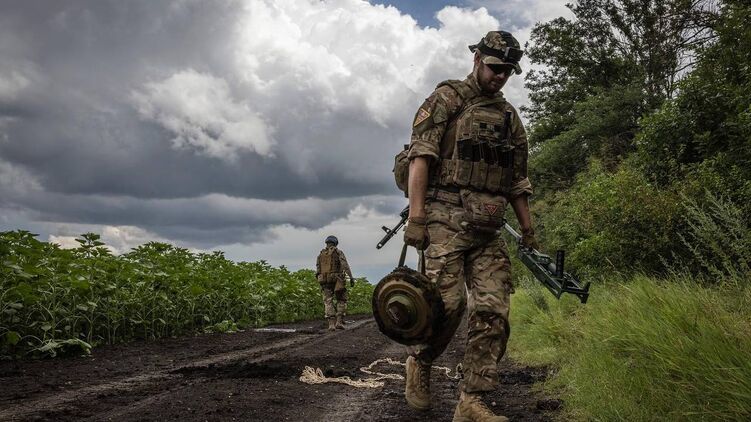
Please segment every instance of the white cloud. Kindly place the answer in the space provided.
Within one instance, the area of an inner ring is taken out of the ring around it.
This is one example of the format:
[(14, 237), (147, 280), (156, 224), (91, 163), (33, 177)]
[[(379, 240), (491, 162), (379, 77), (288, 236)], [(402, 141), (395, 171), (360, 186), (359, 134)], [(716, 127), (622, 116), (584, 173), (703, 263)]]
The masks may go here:
[[(324, 239), (329, 235), (335, 235), (339, 240), (339, 247), (344, 251), (356, 277), (366, 276), (372, 282), (376, 282), (396, 266), (402, 245), (403, 232), (397, 233), (383, 249), (377, 250), (375, 246), (385, 233), (379, 227), (384, 226), (392, 227), (398, 222), (398, 216), (382, 214), (365, 204), (361, 203), (352, 208), (346, 217), (335, 220), (320, 228), (311, 230), (287, 225), (271, 226), (270, 231), (274, 236), (274, 240), (261, 244), (242, 245), (236, 244), (218, 246), (215, 250), (224, 250), (228, 258), (240, 261), (252, 261), (263, 259), (273, 265), (284, 265), (293, 270), (304, 268), (314, 268), (317, 254), (324, 245)], [(415, 266), (416, 255), (410, 247), (409, 264)]]
[(59, 233), (65, 233), (67, 234), (49, 235), (48, 242), (57, 244), (64, 248), (78, 248), (80, 245), (75, 239), (80, 237), (80, 234), (87, 232), (93, 232), (101, 235), (100, 239), (113, 254), (123, 254), (138, 246), (152, 241), (169, 243), (167, 240), (155, 234), (134, 226), (99, 226), (62, 224), (52, 229)]
[(235, 101), (225, 80), (188, 69), (179, 72), (160, 82), (148, 82), (141, 91), (137, 91), (132, 94), (132, 101), (144, 118), (156, 121), (176, 135), (173, 141), (174, 146), (180, 148), (190, 148), (212, 157), (234, 160), (239, 152), (254, 152), (266, 156), (270, 155), (273, 142), (270, 129), (259, 115), (251, 109), (247, 102)]
[[(238, 93), (254, 99), (259, 113), (278, 130), (278, 144), (274, 148), (291, 173), (316, 181), (323, 172), (370, 184), (382, 184), (389, 179), (393, 156), (409, 138), (412, 118), (417, 108), (441, 80), (462, 79), (472, 71), (472, 54), (467, 47), (481, 38), (487, 31), (498, 27), (500, 23), (483, 8), (474, 10), (449, 6), (437, 12), (438, 28), (421, 28), (410, 16), (401, 14), (397, 9), (355, 0), (321, 1), (258, 1), (247, 2), (238, 22), (235, 43), (232, 48), (234, 72), (233, 85)], [(511, 102), (518, 106), (527, 101), (521, 78), (516, 77), (503, 92)]]
[(264, 96), (274, 104), (291, 111), (286, 117), (296, 118), (335, 112), (349, 112), (384, 125), (397, 124), (406, 126), (418, 104), (412, 102), (426, 96), (438, 82), (449, 77), (462, 79), (471, 69), (471, 55), (466, 47), (470, 40), (479, 39), (486, 30), (498, 27), (498, 22), (483, 9), (474, 10), (446, 7), (437, 14), (441, 28), (420, 28), (410, 16), (401, 14), (393, 7), (374, 6), (359, 0), (342, 0), (329, 2), (289, 0), (285, 1), (254, 1), (246, 3), (245, 12), (238, 26), (237, 55), (236, 60), (240, 78), (253, 92)]

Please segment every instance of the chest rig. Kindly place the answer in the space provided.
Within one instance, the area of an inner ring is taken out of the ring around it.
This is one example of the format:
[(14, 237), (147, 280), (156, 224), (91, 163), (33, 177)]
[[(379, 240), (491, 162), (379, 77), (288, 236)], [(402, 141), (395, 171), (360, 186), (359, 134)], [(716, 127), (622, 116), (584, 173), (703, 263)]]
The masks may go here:
[(511, 128), (512, 112), (506, 108), (506, 101), (501, 97), (490, 98), (478, 95), (462, 81), (449, 81), (444, 82), (456, 90), (463, 100), (464, 104), (447, 128), (441, 146), (453, 150), (449, 159), (445, 154), (434, 170), (434, 183), (439, 186), (465, 188), (480, 192), (506, 194), (510, 193), (514, 176), (514, 146), (511, 140)]

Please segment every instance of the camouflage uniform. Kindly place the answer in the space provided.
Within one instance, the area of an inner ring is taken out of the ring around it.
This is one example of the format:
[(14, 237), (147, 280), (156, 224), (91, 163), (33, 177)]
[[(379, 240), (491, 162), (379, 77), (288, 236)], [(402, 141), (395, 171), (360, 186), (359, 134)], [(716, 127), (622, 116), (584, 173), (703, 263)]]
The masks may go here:
[[(343, 252), (333, 245), (327, 245), (318, 256), (316, 266), (316, 276), (321, 286), (325, 312), (325, 317), (328, 319), (336, 317), (341, 318), (346, 314), (347, 301), (348, 299), (345, 280), (345, 274), (349, 276), (350, 280), (353, 280), (352, 272)], [(335, 273), (321, 274), (321, 256), (328, 250), (333, 248), (338, 256), (340, 265), (340, 271)], [(334, 298), (336, 298), (336, 307), (334, 304)]]
[[(509, 198), (532, 193), (532, 187), (527, 177), (527, 142), (524, 128), (517, 112), (503, 97), (500, 92), (492, 96), (483, 94), (474, 76), (470, 75), (463, 81), (448, 81), (439, 85), (417, 112), (414, 122), (408, 158), (430, 157), (429, 186), (426, 202), (426, 220), (430, 243), (425, 252), (426, 275), (439, 287), (446, 311), (440, 328), (427, 343), (410, 347), (409, 353), (425, 364), (429, 364), (443, 352), (455, 333), (465, 308), (469, 307), (467, 344), (463, 363), (464, 379), (461, 386), (462, 392), (475, 393), (493, 390), (498, 382), (497, 363), (504, 354), (510, 331), (508, 320), (510, 295), (513, 291), (507, 246), (497, 231), (474, 230), (467, 223), (467, 212), (462, 204), (462, 193), (451, 179), (451, 170), (446, 164), (456, 157), (457, 140), (470, 124), (462, 120), (470, 103), (486, 108), (486, 114), (491, 116), (496, 113), (499, 125), (509, 130), (508, 142), (513, 145), (513, 177), (509, 177), (505, 189), (497, 189), (486, 194), (501, 205), (496, 211), (502, 216)], [(462, 192), (472, 191), (471, 187), (463, 186)], [(481, 191), (490, 189), (489, 182)], [(511, 116), (507, 126), (505, 116)]]

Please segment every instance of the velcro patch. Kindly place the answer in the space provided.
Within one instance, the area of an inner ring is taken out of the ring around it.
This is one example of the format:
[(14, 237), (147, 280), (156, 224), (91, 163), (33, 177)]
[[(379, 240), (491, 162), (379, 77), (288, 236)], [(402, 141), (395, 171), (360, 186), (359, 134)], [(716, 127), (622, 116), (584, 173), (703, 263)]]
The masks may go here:
[(491, 216), (495, 214), (496, 213), (498, 209), (498, 205), (494, 204), (491, 204), (485, 203), (483, 204), (485, 208)]
[(424, 108), (420, 108), (418, 111), (413, 124), (413, 128), (417, 126), (424, 121), (431, 115), (429, 111), (425, 110)]

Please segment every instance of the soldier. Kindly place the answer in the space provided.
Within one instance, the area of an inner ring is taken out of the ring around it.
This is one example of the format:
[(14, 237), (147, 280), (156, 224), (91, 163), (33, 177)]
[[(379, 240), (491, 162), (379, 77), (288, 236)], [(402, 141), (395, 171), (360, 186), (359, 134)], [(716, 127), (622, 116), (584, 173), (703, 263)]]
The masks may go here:
[(518, 113), (503, 97), (501, 89), (512, 75), (521, 73), (519, 62), (523, 54), (518, 42), (509, 32), (491, 30), (477, 44), (469, 46), (474, 55), (474, 71), (463, 80), (443, 81), (416, 112), (408, 154), (409, 163), (408, 190), (410, 211), (404, 242), (425, 252), (426, 274), (438, 287), (446, 309), (439, 328), (425, 344), (409, 347), (407, 360), (405, 398), (411, 407), (421, 410), (430, 408), (430, 371), (432, 362), (443, 352), (454, 335), (467, 304), (469, 309), (467, 342), (463, 364), (464, 377), (460, 385), (460, 398), (454, 414), (453, 421), (507, 421), (505, 417), (494, 414), (483, 401), (484, 394), (496, 388), (498, 382), (497, 363), (504, 354), (510, 330), (508, 319), (510, 295), (513, 291), (507, 247), (499, 233), (507, 203), (511, 205), (522, 229), (524, 246), (537, 248), (527, 200), (533, 189), (527, 177), (527, 138)]
[[(347, 299), (347, 292), (345, 282), (345, 275), (349, 278), (350, 286), (354, 288), (354, 279), (350, 268), (343, 252), (337, 248), (338, 240), (335, 236), (328, 236), (325, 240), (326, 247), (320, 252), (317, 258), (316, 268), (317, 268), (316, 276), (321, 286), (325, 311), (325, 316), (328, 321), (328, 330), (344, 329), (344, 323), (343, 319), (346, 311)], [(334, 297), (336, 297), (336, 309), (334, 306)]]

